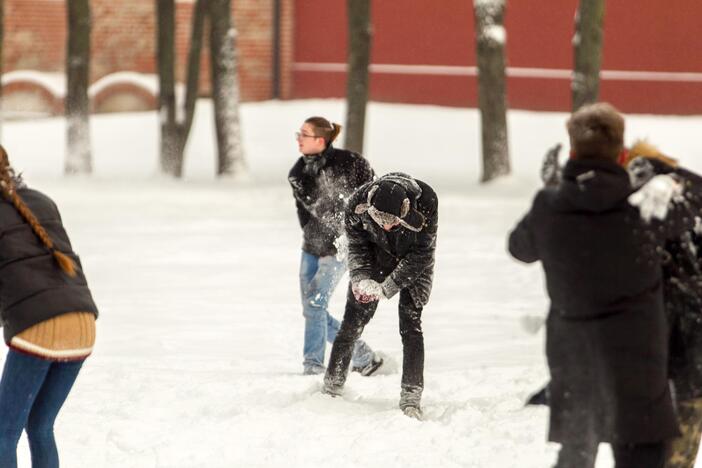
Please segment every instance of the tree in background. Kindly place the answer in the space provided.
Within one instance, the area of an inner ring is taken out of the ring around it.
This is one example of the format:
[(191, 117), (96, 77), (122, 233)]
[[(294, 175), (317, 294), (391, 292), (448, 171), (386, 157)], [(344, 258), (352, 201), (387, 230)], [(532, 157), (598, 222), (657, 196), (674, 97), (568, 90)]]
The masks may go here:
[(235, 175), (245, 168), (239, 121), (239, 88), (236, 64), (235, 33), (231, 20), (231, 0), (197, 0), (194, 6), (189, 54), (188, 59), (185, 96), (181, 111), (177, 97), (175, 73), (175, 0), (157, 0), (158, 27), (157, 32), (157, 56), (159, 80), (159, 107), (161, 123), (161, 143), (160, 152), (161, 168), (164, 173), (176, 177), (182, 176), (185, 149), (194, 117), (199, 84), (200, 60), (206, 19), (209, 20), (210, 30), (209, 39), (212, 73), (212, 90), (218, 153), (217, 174), (221, 176)]
[(597, 102), (599, 91), (599, 78), (601, 65), (603, 34), (603, 23), (605, 8), (605, 0), (581, 0), (575, 19), (575, 35), (573, 39), (575, 69), (572, 84), (572, 107), (574, 112), (586, 104)]
[(245, 169), (244, 154), (241, 139), (241, 133), (239, 113), (239, 104), (240, 98), (235, 41), (236, 31), (232, 26), (231, 9), (231, 0), (209, 0), (210, 34), (210, 43), (212, 75), (212, 92), (218, 148), (218, 158), (217, 175), (222, 176), (235, 176), (241, 174)]
[(65, 113), (67, 124), (67, 151), (64, 171), (68, 174), (92, 173), (92, 164), (89, 122), (90, 104), (88, 93), (90, 58), (90, 44), (91, 18), (89, 0), (67, 0), (67, 50), (66, 59), (67, 89), (65, 101)]
[(347, 5), (349, 32), (348, 69), (347, 82), (347, 109), (345, 135), (345, 148), (363, 154), (365, 121), (369, 90), (369, 74), (370, 54), (372, 38), (372, 29), (370, 9), (372, 0), (347, 0)]
[(483, 167), (482, 183), (510, 173), (510, 168), (506, 114), (507, 109), (506, 96), (505, 57), (504, 50), (506, 35), (503, 24), (506, 0), (474, 0), (474, 6), (477, 52), (478, 78), (478, 94), (481, 119), (481, 132)]
[(178, 112), (175, 88), (175, 0), (158, 0), (157, 5), (158, 24), (157, 31), (157, 55), (159, 82), (159, 106), (161, 130), (160, 153), (161, 170), (166, 174), (176, 177), (182, 177), (184, 152), (194, 117), (195, 105), (197, 99), (204, 25), (207, 8), (207, 0), (197, 0), (193, 10), (191, 37), (188, 59), (185, 98), (182, 112)]

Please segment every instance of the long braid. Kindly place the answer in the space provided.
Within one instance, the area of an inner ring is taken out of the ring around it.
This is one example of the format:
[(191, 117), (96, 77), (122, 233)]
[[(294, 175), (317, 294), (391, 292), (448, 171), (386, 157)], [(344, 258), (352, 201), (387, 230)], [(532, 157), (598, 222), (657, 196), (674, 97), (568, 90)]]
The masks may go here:
[(46, 248), (50, 251), (60, 267), (65, 273), (72, 277), (76, 276), (76, 266), (74, 261), (70, 257), (56, 249), (51, 238), (34, 214), (17, 193), (14, 180), (14, 171), (10, 165), (8, 156), (4, 148), (0, 144), (0, 189), (4, 197), (9, 200), (20, 215), (30, 226), (32, 230)]

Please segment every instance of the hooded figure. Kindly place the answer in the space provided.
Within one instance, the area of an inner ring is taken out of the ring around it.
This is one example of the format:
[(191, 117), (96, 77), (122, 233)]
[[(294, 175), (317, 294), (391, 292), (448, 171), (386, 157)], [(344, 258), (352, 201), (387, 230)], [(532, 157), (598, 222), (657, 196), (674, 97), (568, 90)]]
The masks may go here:
[[(531, 209), (509, 235), (509, 251), (516, 259), (529, 263), (541, 260), (551, 303), (546, 326), (546, 350), (551, 379), (549, 386), (550, 419), (549, 440), (563, 444), (556, 467), (594, 467), (598, 443), (611, 443), (617, 466), (661, 467), (665, 456), (665, 441), (679, 434), (667, 379), (668, 345), (667, 327), (664, 309), (661, 260), (658, 253), (668, 239), (675, 239), (693, 226), (692, 210), (700, 208), (699, 188), (682, 181), (680, 202), (671, 202), (663, 219), (644, 220), (629, 200), (633, 191), (628, 174), (617, 162), (623, 151), (624, 119), (611, 105), (601, 103), (583, 107), (572, 115), (568, 123), (572, 156), (563, 169), (562, 181), (558, 186), (543, 189), (536, 195)], [(677, 184), (668, 176), (662, 176), (671, 184)]]
[[(699, 221), (697, 225), (677, 238), (667, 241), (661, 253), (663, 272), (664, 301), (669, 330), (669, 350), (668, 373), (674, 385), (676, 407), (682, 435), (671, 442), (668, 452), (667, 468), (694, 466), (697, 457), (702, 431), (702, 231)], [(662, 153), (654, 146), (644, 141), (638, 141), (633, 144), (624, 162), (633, 185), (639, 187), (658, 174), (677, 174), (691, 181), (700, 180), (699, 176), (679, 167), (676, 160)]]
[(427, 184), (402, 173), (390, 173), (358, 189), (349, 200), (345, 221), (349, 247), (348, 262), (351, 280), (343, 322), (333, 346), (325, 379), (325, 392), (334, 395), (340, 394), (345, 381), (353, 344), (375, 312), (379, 299), (392, 297), (399, 293), (400, 332), (403, 344), (403, 365), (400, 406), (408, 416), (421, 417), (420, 403), (423, 386), (423, 372), (424, 350), (421, 323), (421, 313), (429, 298), (432, 284), (438, 219), (438, 201), (434, 190)]

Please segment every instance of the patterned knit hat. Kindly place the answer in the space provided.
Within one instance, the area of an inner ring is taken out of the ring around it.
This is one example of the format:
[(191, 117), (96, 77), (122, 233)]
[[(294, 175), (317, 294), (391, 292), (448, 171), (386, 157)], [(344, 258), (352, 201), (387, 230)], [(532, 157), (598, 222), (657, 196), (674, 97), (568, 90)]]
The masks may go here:
[(359, 205), (354, 209), (357, 214), (361, 214), (367, 211), (373, 220), (381, 227), (387, 224), (395, 224), (397, 221), (402, 226), (415, 232), (421, 231), (425, 221), (424, 216), (412, 207), (412, 203), (404, 187), (398, 183), (388, 180), (381, 180), (371, 187), (368, 193), (367, 202)]

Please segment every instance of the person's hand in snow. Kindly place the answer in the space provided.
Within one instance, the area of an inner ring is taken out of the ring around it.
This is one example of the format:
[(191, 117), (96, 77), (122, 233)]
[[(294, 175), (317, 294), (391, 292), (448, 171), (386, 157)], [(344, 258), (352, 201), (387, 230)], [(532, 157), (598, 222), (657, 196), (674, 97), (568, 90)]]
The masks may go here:
[(648, 223), (653, 217), (662, 220), (666, 218), (669, 203), (682, 195), (682, 185), (671, 176), (665, 174), (661, 174), (653, 177), (636, 192), (630, 195), (628, 200), (631, 205), (638, 207), (642, 218)]
[(352, 285), (352, 291), (357, 301), (363, 304), (377, 301), (382, 297), (384, 297), (383, 291), (381, 285), (377, 282), (371, 279), (364, 279), (355, 284)]

